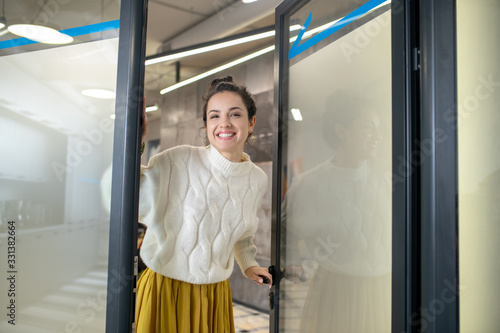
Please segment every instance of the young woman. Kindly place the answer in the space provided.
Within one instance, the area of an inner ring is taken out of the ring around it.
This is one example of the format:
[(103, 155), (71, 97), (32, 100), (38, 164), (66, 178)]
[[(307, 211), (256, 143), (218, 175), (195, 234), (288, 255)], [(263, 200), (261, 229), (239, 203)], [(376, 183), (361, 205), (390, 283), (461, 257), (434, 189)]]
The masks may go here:
[(167, 332), (193, 332), (208, 333), (234, 332), (231, 293), (228, 278), (232, 272), (235, 257), (245, 276), (261, 285), (267, 278), (271, 287), (271, 275), (255, 261), (256, 249), (252, 242), (258, 224), (257, 211), (262, 201), (267, 182), (266, 174), (251, 162), (248, 155), (243, 152), (244, 145), (254, 137), (252, 132), (256, 121), (256, 110), (255, 103), (245, 87), (238, 85), (229, 77), (213, 80), (203, 101), (203, 119), (206, 131), (205, 147), (179, 146), (165, 151), (151, 158), (147, 166), (141, 169), (139, 218), (148, 228), (141, 247), (140, 255), (147, 267), (138, 282), (137, 297), (136, 333)]

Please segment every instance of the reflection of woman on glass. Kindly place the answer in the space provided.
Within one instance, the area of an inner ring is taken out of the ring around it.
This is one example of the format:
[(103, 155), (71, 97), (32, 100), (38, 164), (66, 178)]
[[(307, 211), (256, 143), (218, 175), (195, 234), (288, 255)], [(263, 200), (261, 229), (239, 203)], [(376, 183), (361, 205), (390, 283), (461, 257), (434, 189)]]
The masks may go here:
[(205, 333), (234, 332), (231, 294), (228, 279), (233, 270), (234, 257), (247, 278), (262, 286), (265, 277), (272, 279), (266, 268), (261, 268), (255, 260), (256, 249), (252, 241), (258, 225), (257, 211), (266, 189), (267, 178), (264, 172), (254, 165), (243, 151), (245, 143), (251, 139), (256, 119), (256, 109), (254, 101), (245, 88), (234, 83), (231, 77), (213, 80), (207, 95), (204, 99), (203, 118), (209, 142), (206, 147), (179, 146), (165, 151), (152, 157), (147, 167), (141, 167), (140, 203), (139, 212), (140, 221), (148, 227), (142, 245), (140, 253), (147, 268), (138, 282), (138, 292), (136, 324), (138, 333), (165, 332), (200, 332)]
[[(283, 222), (286, 227), (287, 238), (285, 264), (285, 278), (298, 283), (305, 280), (303, 260), (307, 257), (313, 260), (312, 267), (316, 267), (304, 306), (301, 322), (301, 332), (337, 332), (341, 333), (390, 332), (390, 306), (391, 232), (391, 213), (390, 182), (384, 177), (386, 169), (381, 159), (377, 158), (381, 146), (380, 117), (370, 104), (351, 98), (344, 93), (336, 92), (328, 102), (324, 122), (324, 137), (334, 149), (334, 157), (294, 179), (286, 197), (283, 209)], [(307, 255), (299, 254), (297, 243), (299, 239), (303, 241)]]

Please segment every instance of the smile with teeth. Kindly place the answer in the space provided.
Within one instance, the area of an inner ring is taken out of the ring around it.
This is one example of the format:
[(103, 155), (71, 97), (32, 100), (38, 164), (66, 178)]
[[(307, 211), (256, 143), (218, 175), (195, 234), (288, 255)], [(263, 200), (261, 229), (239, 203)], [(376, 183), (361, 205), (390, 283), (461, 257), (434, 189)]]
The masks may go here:
[(234, 133), (219, 133), (217, 136), (221, 138), (229, 138), (234, 136), (236, 134)]

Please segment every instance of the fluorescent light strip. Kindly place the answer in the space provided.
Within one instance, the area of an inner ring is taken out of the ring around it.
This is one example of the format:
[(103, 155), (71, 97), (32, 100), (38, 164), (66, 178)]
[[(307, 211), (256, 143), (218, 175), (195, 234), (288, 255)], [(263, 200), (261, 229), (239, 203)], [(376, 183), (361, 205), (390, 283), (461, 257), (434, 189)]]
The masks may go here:
[[(206, 72), (181, 82), (177, 83), (162, 90), (160, 92), (162, 95), (177, 89), (181, 87), (197, 81), (208, 76), (229, 68), (254, 58), (256, 57), (274, 50), (275, 46), (273, 45), (249, 55), (239, 59)], [(301, 25), (295, 25), (291, 26), (290, 30), (296, 30), (301, 29)], [(331, 25), (330, 23), (324, 26), (325, 28)], [(271, 32), (274, 34), (274, 31)]]
[[(177, 89), (181, 87), (197, 81), (208, 76), (229, 68), (269, 52), (274, 50), (276, 46), (272, 45), (272, 46), (266, 48), (244, 57), (206, 72), (181, 82), (177, 83), (162, 90), (160, 92), (162, 95)], [(299, 25), (293, 25), (294, 29), (299, 29), (302, 27)], [(325, 28), (331, 25), (331, 23), (324, 25)]]
[(211, 70), (204, 73), (198, 75), (189, 79), (178, 83), (164, 89), (160, 91), (161, 94), (165, 94), (181, 87), (194, 82), (211, 75), (221, 71), (232, 67), (264, 54), (274, 50), (275, 46), (273, 45), (266, 48), (246, 56)]
[(260, 39), (274, 36), (275, 32), (273, 31), (269, 31), (262, 33), (258, 34), (233, 40), (221, 43), (199, 48), (191, 50), (165, 56), (153, 59), (150, 59), (145, 62), (146, 65), (149, 65), (157, 63), (176, 59), (193, 55), (211, 51), (240, 44)]
[[(250, 36), (244, 37), (237, 39), (212, 45), (199, 48), (191, 50), (168, 55), (152, 59), (146, 60), (145, 64), (146, 66), (162, 62), (168, 61), (185, 57), (215, 50), (245, 43), (260, 39), (271, 37), (275, 35), (275, 31), (274, 30), (265, 32)], [(302, 29), (300, 25), (294, 25), (290, 27), (290, 31), (298, 30)]]
[[(177, 89), (181, 87), (197, 81), (208, 76), (229, 68), (249, 60), (266, 53), (274, 50), (275, 46), (273, 45), (249, 55), (239, 59), (206, 72), (181, 82), (177, 83), (162, 90), (160, 92), (162, 95)], [(318, 29), (324, 30), (341, 19), (329, 23), (305, 33), (304, 37), (309, 36), (321, 30)], [(294, 25), (290, 27), (290, 31), (297, 30), (301, 29), (303, 27), (299, 25)], [(290, 38), (290, 42), (293, 42), (297, 37)], [(275, 31), (272, 31), (274, 36)]]
[(158, 109), (158, 105), (154, 105), (146, 107), (146, 112), (150, 112), (157, 111)]
[[(177, 89), (181, 87), (197, 81), (208, 76), (229, 68), (274, 50), (275, 46), (273, 45), (249, 55), (239, 59), (206, 72), (198, 75), (187, 80), (177, 83), (162, 90), (160, 92), (162, 95)], [(342, 18), (336, 20), (311, 30), (304, 33), (303, 38), (311, 37), (310, 36), (328, 28), (342, 19)], [(298, 30), (303, 27), (300, 25), (294, 25), (290, 27), (290, 31)], [(373, 10), (391, 2), (391, 0), (389, 0), (374, 8)], [(297, 38), (297, 36), (290, 38), (290, 43), (293, 43)], [(358, 16), (352, 20), (360, 18)], [(272, 31), (272, 35), (274, 35), (275, 31)]]

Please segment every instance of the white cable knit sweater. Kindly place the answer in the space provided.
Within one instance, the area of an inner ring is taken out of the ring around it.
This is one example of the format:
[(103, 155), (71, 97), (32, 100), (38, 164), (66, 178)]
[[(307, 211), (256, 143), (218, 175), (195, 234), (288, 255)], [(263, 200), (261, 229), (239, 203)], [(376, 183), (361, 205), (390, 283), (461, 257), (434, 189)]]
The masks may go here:
[(381, 276), (391, 271), (392, 222), (391, 217), (391, 183), (387, 178), (381, 161), (366, 161), (360, 168), (345, 168), (336, 166), (331, 159), (295, 178), (286, 196), (286, 203), (282, 213), (282, 223), (286, 223), (287, 240), (286, 249), (288, 264), (292, 265), (300, 262), (297, 247), (297, 240), (303, 240), (310, 255), (319, 265), (328, 271), (355, 276)]
[(153, 156), (146, 167), (141, 166), (141, 174), (139, 220), (148, 227), (140, 252), (141, 257), (146, 265), (155, 272), (171, 278), (195, 284), (216, 283), (227, 279), (233, 271), (234, 256), (243, 272), (249, 267), (259, 265), (255, 260), (256, 249), (252, 241), (258, 225), (257, 210), (261, 203), (267, 185), (267, 176), (262, 170), (253, 164), (245, 153), (246, 162), (234, 163), (226, 159), (214, 148), (179, 146)]

